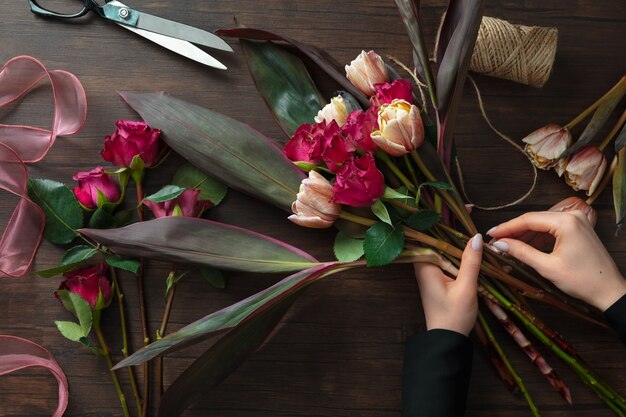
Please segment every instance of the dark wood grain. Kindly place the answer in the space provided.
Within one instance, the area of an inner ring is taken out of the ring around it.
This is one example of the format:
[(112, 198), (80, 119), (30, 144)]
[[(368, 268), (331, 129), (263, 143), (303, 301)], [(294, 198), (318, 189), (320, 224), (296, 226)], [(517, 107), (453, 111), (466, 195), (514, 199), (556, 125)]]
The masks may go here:
[[(416, 283), (408, 266), (395, 266), (383, 269), (354, 271), (337, 275), (311, 287), (295, 305), (268, 344), (186, 415), (232, 417), (261, 416), (333, 416), (394, 417), (400, 415), (402, 351), (405, 338), (423, 326)], [(170, 53), (98, 18), (64, 24), (32, 16), (25, 1), (3, 1), (0, 7), (0, 63), (20, 54), (34, 55), (51, 68), (62, 68), (77, 74), (86, 88), (89, 105), (87, 124), (78, 136), (61, 138), (44, 161), (31, 167), (31, 175), (55, 179), (71, 185), (71, 174), (102, 163), (99, 156), (103, 136), (112, 132), (115, 119), (137, 118), (116, 94), (115, 90), (162, 90), (244, 121), (271, 137), (283, 135), (254, 88), (237, 45), (235, 55), (215, 54), (230, 67), (226, 72), (208, 69)], [(545, 88), (537, 89), (489, 78), (477, 77), (489, 113), (495, 125), (516, 139), (549, 122), (565, 123), (614, 83), (624, 72), (626, 41), (626, 10), (623, 1), (497, 0), (487, 2), (486, 14), (529, 25), (555, 26), (560, 30), (555, 69)], [(132, 1), (131, 7), (207, 29), (232, 26), (234, 15), (244, 25), (271, 30), (324, 48), (340, 62), (348, 62), (363, 49), (374, 49), (410, 62), (410, 45), (392, 2), (348, 0), (276, 0), (238, 1), (216, 0)], [(66, 372), (72, 388), (68, 416), (116, 416), (121, 414), (104, 362), (59, 335), (52, 320), (68, 318), (52, 295), (59, 279), (0, 280), (0, 332), (30, 338), (51, 350)], [(498, 204), (522, 194), (532, 178), (525, 160), (495, 136), (480, 117), (473, 92), (467, 89), (457, 127), (457, 142), (470, 196), (481, 204)], [(211, 217), (266, 233), (296, 245), (323, 259), (331, 259), (332, 231), (305, 230), (285, 221), (285, 214), (233, 191)], [(626, 394), (626, 352), (611, 333), (539, 305), (538, 311), (570, 340), (594, 368), (622, 394)], [(606, 417), (614, 415), (551, 354), (548, 358), (570, 384), (575, 405), (567, 407), (500, 330), (498, 335), (545, 417)], [(183, 281), (177, 294), (170, 329), (175, 329), (272, 284), (280, 277), (232, 273), (225, 291), (214, 290), (195, 276)], [(31, 370), (0, 378), (0, 416), (49, 416), (57, 396), (53, 378), (42, 371)], [(530, 415), (524, 401), (506, 391), (480, 352), (476, 351), (467, 416), (517, 417)], [(532, 197), (517, 207), (495, 212), (476, 212), (474, 216), (482, 230), (525, 211), (545, 208), (573, 192), (551, 173), (540, 172), (540, 182)], [(20, 106), (0, 112), (0, 123), (17, 122), (46, 126), (51, 120), (51, 102), (47, 89), (39, 88)], [(626, 237), (614, 238), (611, 196), (607, 193), (596, 203), (600, 218), (597, 230), (622, 269), (626, 271)], [(153, 264), (146, 272), (150, 324), (154, 332), (162, 314), (167, 264)], [(171, 382), (201, 351), (201, 346), (179, 352), (166, 359), (166, 382)], [(444, 1), (421, 1), (427, 41), (433, 41)], [(140, 339), (135, 284), (130, 276), (123, 277), (135, 347)], [(147, 189), (152, 191), (168, 181), (178, 161), (173, 157), (163, 168), (149, 174)], [(64, 249), (43, 243), (35, 267), (40, 269), (55, 265)], [(119, 347), (119, 324), (113, 309), (104, 314), (105, 331)], [(0, 194), (0, 223), (5, 224), (15, 200)]]

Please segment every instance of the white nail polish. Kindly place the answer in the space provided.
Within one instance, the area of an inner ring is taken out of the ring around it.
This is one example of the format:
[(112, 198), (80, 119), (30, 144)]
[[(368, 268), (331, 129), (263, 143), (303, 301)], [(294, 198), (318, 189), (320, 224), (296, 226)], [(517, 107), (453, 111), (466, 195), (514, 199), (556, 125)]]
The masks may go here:
[(496, 230), (498, 226), (495, 226), (493, 227), (486, 232), (487, 235), (492, 235), (490, 234)]
[(477, 251), (481, 249), (482, 248), (483, 240), (482, 235), (479, 233), (472, 238), (471, 246), (472, 244), (472, 249)]
[(505, 242), (500, 241), (496, 241), (493, 245), (494, 247), (503, 252), (508, 252), (510, 248), (508, 244)]

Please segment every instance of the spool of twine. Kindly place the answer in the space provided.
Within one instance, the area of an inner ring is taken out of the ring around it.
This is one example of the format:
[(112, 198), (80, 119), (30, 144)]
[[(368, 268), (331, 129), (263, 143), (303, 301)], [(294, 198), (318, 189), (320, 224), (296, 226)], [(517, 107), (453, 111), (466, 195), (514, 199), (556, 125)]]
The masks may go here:
[(513, 24), (504, 20), (490, 17), (483, 17), (479, 30), (475, 48), (470, 64), (471, 70), (482, 74), (505, 79), (541, 88), (549, 78), (553, 65), (556, 51), (558, 32), (557, 28), (533, 27)]

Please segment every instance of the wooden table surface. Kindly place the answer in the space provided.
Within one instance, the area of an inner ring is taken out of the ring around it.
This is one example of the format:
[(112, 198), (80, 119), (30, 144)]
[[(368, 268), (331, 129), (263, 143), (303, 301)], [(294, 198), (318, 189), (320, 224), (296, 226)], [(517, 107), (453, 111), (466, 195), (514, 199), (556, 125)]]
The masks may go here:
[[(416, 283), (408, 266), (395, 266), (382, 269), (360, 270), (337, 275), (313, 286), (294, 305), (272, 340), (186, 415), (235, 417), (260, 416), (332, 416), (395, 417), (400, 415), (402, 352), (405, 338), (424, 326)], [(0, 7), (0, 62), (24, 53), (39, 58), (51, 69), (63, 68), (79, 76), (87, 92), (89, 108), (86, 126), (77, 136), (60, 139), (45, 160), (30, 167), (31, 176), (51, 178), (72, 185), (71, 175), (102, 163), (99, 154), (104, 136), (112, 132), (116, 120), (137, 118), (116, 94), (116, 90), (162, 90), (246, 122), (273, 138), (282, 134), (256, 91), (237, 45), (234, 55), (217, 54), (229, 68), (227, 72), (213, 70), (179, 57), (99, 18), (68, 23), (41, 19), (30, 13), (26, 1), (3, 1)], [(554, 72), (544, 88), (538, 89), (485, 77), (477, 77), (490, 116), (496, 126), (515, 139), (549, 122), (565, 123), (615, 83), (625, 73), (626, 9), (623, 1), (488, 0), (485, 14), (528, 25), (555, 26), (560, 31)], [(350, 61), (363, 49), (374, 49), (382, 55), (392, 54), (409, 63), (410, 45), (392, 2), (372, 0), (272, 0), (238, 1), (215, 0), (133, 1), (131, 7), (210, 30), (233, 26), (233, 16), (244, 25), (271, 30), (324, 48), (342, 64)], [(0, 333), (18, 335), (42, 344), (54, 354), (69, 378), (71, 393), (67, 416), (118, 416), (121, 412), (104, 361), (61, 337), (52, 321), (69, 317), (52, 295), (60, 280), (30, 277), (0, 280)], [(493, 134), (479, 115), (475, 95), (467, 88), (456, 137), (470, 195), (480, 204), (500, 204), (522, 194), (532, 178), (526, 160)], [(266, 233), (301, 247), (321, 259), (330, 260), (333, 230), (306, 230), (286, 222), (284, 213), (232, 191), (223, 205), (211, 213), (212, 218)], [(626, 352), (611, 332), (538, 305), (547, 322), (565, 335), (601, 376), (626, 395)], [(569, 408), (500, 330), (498, 335), (545, 417), (614, 415), (553, 355), (546, 355), (570, 385), (575, 405)], [(280, 277), (232, 273), (225, 291), (215, 290), (196, 277), (182, 282), (177, 293), (170, 329), (174, 329), (269, 286)], [(49, 416), (56, 400), (56, 384), (45, 371), (26, 371), (0, 379), (0, 416)], [(480, 350), (476, 349), (467, 416), (519, 417), (531, 415), (523, 399), (506, 391)], [(531, 198), (513, 209), (473, 213), (482, 230), (526, 211), (546, 208), (573, 192), (551, 172), (541, 172), (538, 186)], [(51, 99), (46, 88), (39, 88), (18, 107), (0, 111), (0, 122), (47, 126), (51, 119)], [(615, 238), (610, 190), (595, 205), (599, 213), (598, 232), (622, 269), (626, 271), (626, 236)], [(166, 265), (160, 263), (146, 270), (150, 325), (154, 331), (163, 311)], [(444, 1), (422, 1), (423, 19), (428, 43), (433, 41)], [(194, 348), (176, 353), (166, 360), (166, 382), (172, 381), (201, 351)], [(123, 276), (135, 347), (140, 338), (133, 277)], [(147, 187), (150, 192), (167, 183), (179, 160), (172, 157), (161, 170), (149, 173)], [(42, 269), (56, 265), (64, 249), (44, 242), (34, 268)], [(0, 224), (5, 224), (16, 201), (5, 194), (0, 195)], [(105, 331), (116, 342), (118, 324), (114, 310), (104, 314)], [(325, 95), (330, 95), (334, 87), (328, 83)]]

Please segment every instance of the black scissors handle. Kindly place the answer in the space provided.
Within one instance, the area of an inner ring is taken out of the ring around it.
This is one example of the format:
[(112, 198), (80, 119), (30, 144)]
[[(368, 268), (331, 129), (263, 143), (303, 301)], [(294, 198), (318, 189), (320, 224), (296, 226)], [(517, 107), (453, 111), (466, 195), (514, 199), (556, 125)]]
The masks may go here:
[[(38, 4), (37, 0), (29, 0), (30, 7), (32, 12), (38, 15), (46, 17), (50, 17), (68, 19), (76, 18), (81, 17), (92, 11), (103, 17), (104, 16), (103, 7), (94, 0), (83, 0), (83, 5), (82, 9), (78, 12), (72, 14), (60, 13), (47, 9), (43, 7)], [(111, 0), (106, 0), (105, 3), (107, 3)]]

